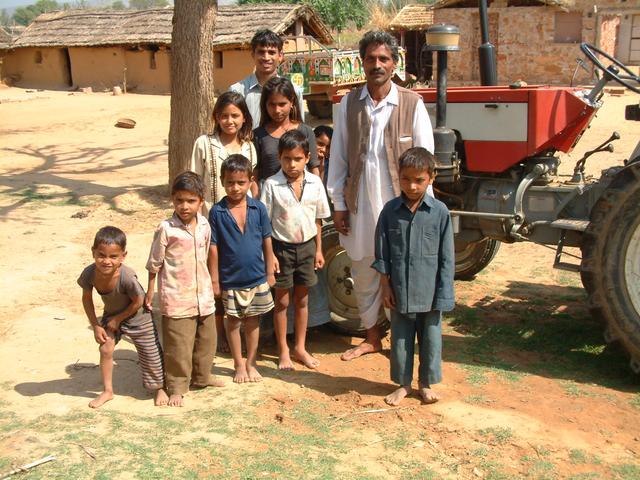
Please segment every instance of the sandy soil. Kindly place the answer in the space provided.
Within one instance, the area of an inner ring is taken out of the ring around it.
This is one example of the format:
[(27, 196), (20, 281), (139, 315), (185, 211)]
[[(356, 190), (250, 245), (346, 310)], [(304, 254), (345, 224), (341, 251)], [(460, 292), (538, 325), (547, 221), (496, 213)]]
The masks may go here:
[[(22, 418), (81, 411), (100, 388), (97, 349), (83, 313), (76, 277), (91, 260), (90, 245), (96, 229), (113, 223), (127, 232), (129, 242), (127, 262), (146, 281), (144, 265), (155, 225), (170, 212), (166, 193), (169, 96), (86, 94), (59, 92), (30, 92), (13, 88), (0, 90), (0, 214), (3, 241), (0, 247), (0, 360), (2, 366), (0, 400)], [(460, 462), (462, 478), (486, 476), (482, 469), (475, 473), (471, 452), (482, 431), (509, 427), (516, 435), (506, 443), (496, 442), (491, 448), (499, 449), (514, 475), (528, 476), (528, 470), (516, 460), (526, 454), (540, 457), (539, 445), (556, 456), (557, 476), (566, 477), (582, 470), (560, 454), (574, 448), (599, 455), (605, 462), (637, 464), (640, 444), (636, 380), (630, 380), (625, 387), (610, 386), (601, 378), (545, 373), (526, 368), (534, 354), (509, 350), (504, 356), (524, 376), (516, 382), (501, 381), (499, 374), (489, 373), (486, 382), (472, 382), (474, 363), (461, 360), (455, 354), (476, 332), (466, 332), (451, 326), (445, 330), (443, 402), (425, 408), (416, 398), (407, 399), (405, 410), (359, 417), (350, 425), (366, 434), (369, 428), (387, 424), (391, 430), (407, 428), (429, 432), (428, 444), (415, 446), (442, 453), (445, 462)], [(460, 307), (483, 319), (516, 321), (513, 308), (531, 308), (533, 315), (569, 311), (576, 316), (588, 316), (577, 275), (551, 270), (553, 252), (540, 246), (504, 245), (494, 263), (478, 281), (457, 284)], [(388, 359), (381, 353), (350, 363), (340, 362), (338, 354), (354, 341), (322, 330), (311, 335), (311, 348), (323, 361), (318, 372), (302, 370), (287, 376), (274, 371), (274, 348), (267, 346), (260, 362), (267, 379), (251, 389), (256, 398), (276, 398), (278, 405), (308, 397), (330, 406), (335, 415), (348, 415), (358, 410), (384, 408), (382, 398), (392, 386), (388, 378)], [(594, 157), (587, 165), (592, 174), (611, 164), (621, 164), (638, 140), (639, 125), (623, 121), (624, 106), (639, 98), (628, 94), (622, 97), (606, 96), (605, 105), (575, 152), (567, 156), (563, 169), (568, 172), (581, 153), (605, 140), (615, 127), (623, 135), (613, 154)], [(105, 409), (159, 416), (140, 384), (134, 349), (124, 341), (116, 354), (115, 399)], [(230, 383), (231, 360), (223, 356), (215, 368), (229, 384), (214, 395), (190, 398), (184, 412), (230, 401), (240, 387)], [(119, 117), (131, 117), (139, 123), (132, 131), (113, 127)], [(356, 455), (373, 472), (385, 469), (366, 453)], [(549, 291), (567, 290), (567, 300), (553, 305)], [(16, 446), (0, 442), (0, 454), (8, 455)], [(277, 410), (273, 402), (264, 402), (265, 414)]]

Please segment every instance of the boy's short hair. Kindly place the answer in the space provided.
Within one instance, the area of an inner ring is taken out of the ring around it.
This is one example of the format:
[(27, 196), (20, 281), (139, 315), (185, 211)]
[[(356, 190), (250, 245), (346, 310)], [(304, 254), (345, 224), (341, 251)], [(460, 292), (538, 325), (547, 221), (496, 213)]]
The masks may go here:
[(367, 48), (371, 45), (385, 45), (390, 51), (394, 63), (398, 63), (400, 57), (398, 44), (396, 38), (387, 32), (374, 30), (365, 33), (359, 43), (359, 53), (362, 60), (365, 58)]
[(329, 126), (325, 125), (318, 125), (314, 130), (314, 134), (316, 138), (317, 138), (324, 134), (325, 135), (331, 140), (332, 138), (333, 132), (333, 128)]
[(251, 41), (251, 46), (252, 52), (255, 52), (258, 46), (269, 47), (276, 47), (280, 53), (283, 49), (283, 41), (281, 37), (274, 32), (268, 29), (261, 29), (256, 32), (253, 37)]
[(227, 157), (222, 163), (220, 176), (223, 180), (226, 173), (241, 172), (247, 173), (249, 179), (251, 179), (253, 170), (250, 160), (242, 154), (232, 154)]
[(171, 196), (175, 195), (179, 191), (184, 191), (195, 194), (201, 199), (204, 199), (204, 184), (202, 178), (196, 173), (190, 171), (186, 171), (175, 177), (171, 190)]
[(292, 129), (283, 134), (279, 141), (278, 146), (278, 154), (281, 155), (286, 150), (292, 150), (299, 147), (303, 149), (305, 156), (309, 155), (310, 150), (309, 143), (307, 137), (304, 133), (297, 129)]
[(92, 250), (96, 250), (101, 244), (110, 245), (118, 245), (124, 252), (126, 249), (126, 234), (120, 229), (113, 226), (106, 226), (99, 229), (94, 238)]
[(436, 167), (436, 161), (434, 155), (424, 148), (422, 147), (414, 147), (405, 151), (398, 159), (398, 167), (400, 172), (405, 168), (413, 168), (419, 170), (426, 170), (431, 178), (434, 176)]

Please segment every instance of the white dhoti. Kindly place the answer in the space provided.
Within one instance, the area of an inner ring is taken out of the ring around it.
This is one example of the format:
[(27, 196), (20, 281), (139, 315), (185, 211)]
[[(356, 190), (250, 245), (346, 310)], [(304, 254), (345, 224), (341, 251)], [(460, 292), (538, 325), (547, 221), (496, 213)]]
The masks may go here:
[(379, 273), (371, 267), (375, 257), (366, 257), (359, 261), (352, 261), (351, 276), (354, 282), (354, 292), (356, 296), (362, 327), (366, 329), (372, 328), (378, 321), (380, 309), (382, 305), (382, 293)]

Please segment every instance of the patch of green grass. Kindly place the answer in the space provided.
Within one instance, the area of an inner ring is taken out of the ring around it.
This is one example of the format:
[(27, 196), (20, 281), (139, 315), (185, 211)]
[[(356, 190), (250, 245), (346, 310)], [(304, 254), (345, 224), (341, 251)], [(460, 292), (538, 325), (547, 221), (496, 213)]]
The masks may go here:
[(582, 464), (589, 463), (588, 460), (587, 454), (584, 450), (580, 449), (573, 449), (569, 451), (569, 459), (572, 464)]
[(507, 474), (504, 470), (504, 466), (500, 463), (496, 461), (490, 460), (485, 460), (479, 463), (480, 468), (485, 474), (485, 479), (490, 480), (512, 480), (514, 475)]
[(488, 448), (484, 446), (475, 449), (471, 451), (471, 455), (475, 457), (479, 457), (483, 458), (487, 456), (489, 452)]
[(508, 427), (487, 427), (489, 428), (480, 429), (478, 432), (482, 435), (491, 439), (495, 443), (501, 445), (507, 443), (513, 436), (513, 430)]
[(582, 472), (584, 473), (580, 473), (572, 475), (567, 479), (569, 480), (593, 480), (600, 479), (601, 475), (597, 473), (593, 472)]
[(483, 395), (477, 394), (479, 395), (470, 395), (466, 396), (463, 400), (467, 403), (473, 404), (486, 403), (488, 402), (487, 398)]
[(466, 380), (469, 384), (476, 386), (484, 385), (488, 383), (489, 381), (486, 374), (486, 368), (475, 365), (464, 365), (463, 368), (467, 373)]
[(580, 387), (574, 382), (564, 382), (563, 385), (565, 392), (568, 396), (577, 398), (578, 397), (590, 397), (594, 396), (592, 393)]
[(636, 394), (629, 400), (629, 404), (634, 408), (640, 410), (640, 394)]
[[(634, 383), (628, 374), (628, 361), (621, 351), (606, 347), (602, 334), (602, 326), (588, 314), (582, 305), (576, 305), (574, 309), (562, 312), (556, 311), (557, 300), (552, 296), (548, 300), (549, 308), (546, 312), (537, 308), (533, 311), (527, 308), (527, 302), (516, 303), (510, 308), (509, 317), (502, 314), (493, 317), (490, 308), (486, 307), (488, 311), (459, 306), (446, 321), (456, 333), (464, 335), (464, 339), (452, 354), (452, 360), (467, 365), (479, 363), (493, 369), (497, 378), (509, 381), (519, 381), (523, 372), (571, 379), (584, 383), (596, 383), (614, 388), (629, 387)], [(506, 360), (502, 352), (509, 353), (509, 351), (539, 353), (539, 361), (532, 355), (526, 365), (514, 365)], [(482, 384), (482, 375), (475, 374), (471, 379), (472, 383)]]
[(638, 480), (640, 477), (640, 465), (624, 463), (625, 464), (620, 464), (614, 465), (610, 468), (614, 474), (614, 478), (621, 480)]
[(530, 465), (529, 470), (529, 477), (534, 478), (540, 480), (549, 480), (557, 478), (556, 469), (555, 465), (552, 462), (545, 460), (540, 459), (535, 461)]
[(31, 203), (35, 204), (44, 203), (55, 206), (66, 206), (70, 205), (81, 206), (87, 206), (91, 204), (82, 200), (73, 192), (58, 193), (52, 194), (38, 192), (37, 186), (31, 186), (21, 190), (10, 194), (12, 196), (20, 198), (22, 203)]

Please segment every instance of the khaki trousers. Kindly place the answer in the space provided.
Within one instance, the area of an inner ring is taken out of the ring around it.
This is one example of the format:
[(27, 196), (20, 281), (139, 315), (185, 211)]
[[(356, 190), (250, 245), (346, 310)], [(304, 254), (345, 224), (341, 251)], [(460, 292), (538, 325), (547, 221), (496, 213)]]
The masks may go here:
[(190, 384), (202, 386), (206, 385), (210, 379), (214, 356), (217, 348), (217, 336), (214, 314), (206, 316), (198, 316), (182, 318), (176, 318), (163, 316), (162, 326), (164, 350), (164, 360), (166, 375), (166, 388), (169, 395), (177, 394), (181, 395), (188, 392)]

